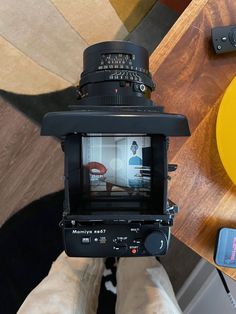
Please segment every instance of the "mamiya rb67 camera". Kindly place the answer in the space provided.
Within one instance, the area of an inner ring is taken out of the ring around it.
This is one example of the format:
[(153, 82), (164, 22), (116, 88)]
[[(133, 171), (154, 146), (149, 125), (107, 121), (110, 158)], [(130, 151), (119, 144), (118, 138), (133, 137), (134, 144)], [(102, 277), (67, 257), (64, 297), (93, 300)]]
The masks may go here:
[(155, 86), (149, 72), (149, 63), (147, 50), (133, 43), (122, 41), (110, 41), (96, 44), (87, 48), (84, 52), (84, 68), (78, 88), (78, 105), (72, 106), (70, 111), (49, 113), (44, 116), (41, 134), (60, 137), (65, 156), (65, 194), (62, 224), (64, 238), (65, 250), (69, 256), (103, 257), (108, 256), (135, 256), (162, 255), (166, 253), (170, 238), (170, 229), (173, 223), (174, 214), (178, 211), (178, 207), (167, 198), (167, 188), (168, 172), (175, 170), (176, 165), (167, 165), (168, 136), (189, 136), (189, 129), (187, 120), (184, 115), (163, 113), (162, 108), (157, 106), (150, 100), (150, 96)]

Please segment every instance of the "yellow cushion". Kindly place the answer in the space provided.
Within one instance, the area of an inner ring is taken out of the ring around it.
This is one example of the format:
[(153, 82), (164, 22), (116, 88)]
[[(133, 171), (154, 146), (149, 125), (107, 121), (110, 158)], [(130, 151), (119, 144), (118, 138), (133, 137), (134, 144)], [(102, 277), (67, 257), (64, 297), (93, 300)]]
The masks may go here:
[(235, 185), (236, 183), (236, 76), (228, 87), (225, 93), (221, 102), (219, 110), (217, 119), (216, 132), (217, 144), (220, 157), (226, 171)]

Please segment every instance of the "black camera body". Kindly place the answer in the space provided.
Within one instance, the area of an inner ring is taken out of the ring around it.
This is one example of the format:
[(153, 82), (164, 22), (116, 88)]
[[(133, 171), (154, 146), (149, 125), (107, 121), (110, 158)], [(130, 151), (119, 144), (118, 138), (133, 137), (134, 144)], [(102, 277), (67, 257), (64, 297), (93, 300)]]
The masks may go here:
[(159, 222), (155, 221), (146, 222), (124, 221), (111, 220), (109, 225), (106, 221), (96, 224), (92, 224), (80, 225), (80, 221), (74, 222), (78, 227), (73, 227), (70, 220), (64, 220), (65, 225), (64, 230), (65, 251), (70, 256), (89, 256), (93, 257), (116, 256), (146, 256), (151, 255), (155, 256), (160, 255), (164, 255), (167, 251), (170, 238), (170, 227)]
[(151, 92), (155, 89), (148, 68), (148, 55), (145, 49), (129, 42), (116, 41), (100, 43), (87, 48), (84, 53), (84, 68), (78, 89), (79, 98), (78, 105), (73, 107), (71, 111), (50, 113), (44, 116), (41, 134), (55, 136), (60, 138), (65, 155), (65, 195), (62, 224), (66, 254), (70, 256), (104, 257), (109, 256), (151, 256), (164, 255), (167, 251), (170, 238), (170, 229), (173, 224), (174, 214), (178, 211), (178, 207), (167, 198), (167, 190), (168, 172), (175, 170), (177, 165), (168, 165), (167, 159), (168, 143), (168, 136), (186, 136), (190, 134), (187, 120), (183, 115), (163, 113), (162, 109), (154, 104), (150, 99)]

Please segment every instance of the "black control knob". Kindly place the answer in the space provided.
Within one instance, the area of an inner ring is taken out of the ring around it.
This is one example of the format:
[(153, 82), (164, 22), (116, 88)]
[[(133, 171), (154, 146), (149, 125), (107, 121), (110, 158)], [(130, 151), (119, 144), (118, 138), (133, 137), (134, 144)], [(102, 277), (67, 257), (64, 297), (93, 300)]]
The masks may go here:
[(165, 234), (161, 231), (154, 231), (147, 236), (144, 242), (144, 246), (147, 251), (150, 255), (155, 256), (159, 255), (165, 252), (167, 248), (167, 238)]

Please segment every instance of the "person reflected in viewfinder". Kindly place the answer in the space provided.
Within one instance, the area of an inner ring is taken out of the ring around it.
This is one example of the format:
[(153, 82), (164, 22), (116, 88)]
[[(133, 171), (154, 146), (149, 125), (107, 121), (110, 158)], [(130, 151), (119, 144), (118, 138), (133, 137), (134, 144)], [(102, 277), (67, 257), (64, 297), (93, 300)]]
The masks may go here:
[(136, 154), (139, 147), (136, 141), (133, 141), (131, 146), (130, 149), (132, 152), (134, 156), (132, 156), (129, 160), (129, 165), (142, 165), (142, 159), (138, 156)]

